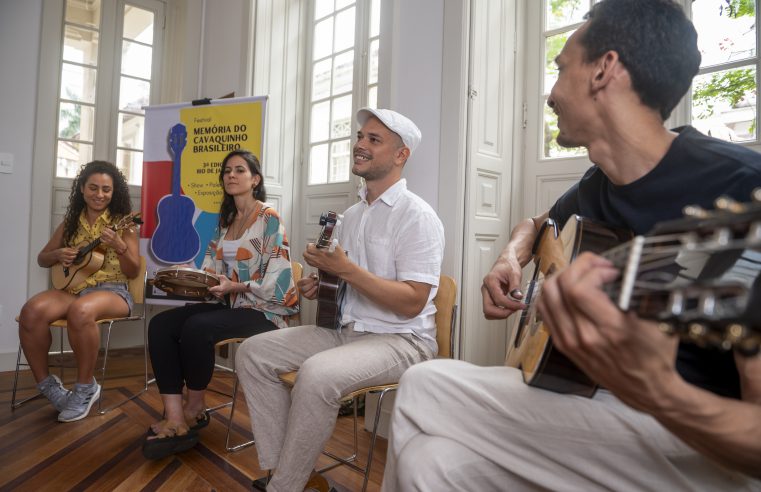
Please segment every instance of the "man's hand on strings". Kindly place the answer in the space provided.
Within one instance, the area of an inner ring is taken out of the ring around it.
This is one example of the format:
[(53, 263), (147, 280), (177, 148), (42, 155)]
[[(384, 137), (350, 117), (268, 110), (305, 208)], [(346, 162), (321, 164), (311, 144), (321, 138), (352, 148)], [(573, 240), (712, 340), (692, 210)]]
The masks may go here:
[(583, 253), (569, 267), (544, 281), (538, 308), (553, 338), (553, 344), (591, 378), (612, 392), (623, 401), (633, 407), (643, 411), (654, 410), (663, 400), (662, 396), (670, 384), (680, 379), (674, 368), (678, 338), (665, 335), (658, 330), (656, 323), (642, 320), (632, 313), (625, 313), (618, 309), (602, 289), (603, 285), (617, 279), (619, 272), (612, 263), (602, 257), (589, 253)]

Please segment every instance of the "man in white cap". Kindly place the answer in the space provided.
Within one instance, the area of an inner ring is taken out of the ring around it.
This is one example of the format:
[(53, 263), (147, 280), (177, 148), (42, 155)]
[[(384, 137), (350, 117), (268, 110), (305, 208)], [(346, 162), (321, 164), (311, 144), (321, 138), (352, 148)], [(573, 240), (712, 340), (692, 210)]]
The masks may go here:
[[(334, 252), (309, 244), (303, 256), (308, 265), (335, 275), (345, 282), (346, 288), (341, 304), (340, 326), (332, 329), (309, 325), (283, 329), (253, 337), (243, 343), (236, 357), (238, 376), (246, 394), (261, 469), (273, 472), (268, 484), (265, 479), (256, 481), (253, 487), (270, 491), (302, 491), (310, 479), (315, 463), (334, 428), (342, 396), (362, 387), (396, 382), (410, 365), (433, 358), (437, 353), (434, 298), (437, 289), (444, 246), (443, 225), (431, 207), (407, 188), (402, 173), (404, 165), (421, 140), (421, 132), (411, 120), (391, 110), (366, 108), (356, 113), (360, 127), (353, 150), (353, 174), (364, 178), (365, 184), (359, 193), (360, 201), (348, 209), (332, 235), (339, 240)], [(317, 298), (318, 280), (313, 273), (297, 282), (301, 294), (308, 299)], [(279, 380), (279, 374), (299, 370), (296, 385), (291, 390)]]

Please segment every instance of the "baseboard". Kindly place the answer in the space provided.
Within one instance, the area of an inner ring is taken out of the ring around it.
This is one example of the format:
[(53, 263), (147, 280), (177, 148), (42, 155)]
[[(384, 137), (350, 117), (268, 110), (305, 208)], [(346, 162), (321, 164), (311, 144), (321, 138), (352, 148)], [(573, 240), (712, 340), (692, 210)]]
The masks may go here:
[(0, 353), (0, 372), (10, 371), (14, 371), (16, 366), (17, 355), (17, 351), (13, 351), (12, 353)]

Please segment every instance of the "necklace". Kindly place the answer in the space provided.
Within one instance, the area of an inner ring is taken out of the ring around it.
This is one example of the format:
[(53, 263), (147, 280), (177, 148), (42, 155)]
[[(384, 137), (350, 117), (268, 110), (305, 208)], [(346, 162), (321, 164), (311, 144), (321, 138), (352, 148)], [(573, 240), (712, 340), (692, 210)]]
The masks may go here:
[(246, 223), (256, 204), (250, 209), (252, 210), (244, 209), (243, 213), (237, 215), (231, 227), (234, 226), (236, 221), (238, 221), (237, 228), (232, 230), (233, 235), (231, 240), (236, 240), (240, 239), (244, 227)]

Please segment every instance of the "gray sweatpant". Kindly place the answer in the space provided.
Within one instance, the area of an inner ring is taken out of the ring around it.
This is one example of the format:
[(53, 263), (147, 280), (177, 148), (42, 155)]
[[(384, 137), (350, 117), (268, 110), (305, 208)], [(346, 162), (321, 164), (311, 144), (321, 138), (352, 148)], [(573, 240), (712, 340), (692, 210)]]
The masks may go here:
[[(302, 491), (325, 444), (333, 433), (342, 396), (362, 387), (397, 382), (405, 370), (414, 364), (432, 358), (431, 350), (418, 338), (405, 334), (378, 334), (353, 331), (352, 327), (345, 327), (339, 331), (308, 325), (267, 332), (250, 338), (242, 344), (236, 356), (236, 366), (240, 383), (244, 391), (251, 416), (254, 435), (261, 469), (275, 470), (267, 491), (295, 492)], [(296, 386), (292, 390), (278, 379), (279, 374), (299, 370)]]
[(705, 458), (674, 436), (650, 416), (632, 409), (606, 391), (600, 391), (591, 399), (554, 393), (525, 385), (518, 370), (507, 367), (480, 367), (462, 361), (436, 360), (417, 365), (406, 372), (401, 380), (394, 407), (382, 491), (524, 491), (529, 490), (582, 491), (603, 490), (630, 491), (761, 490), (761, 482), (724, 468)]

